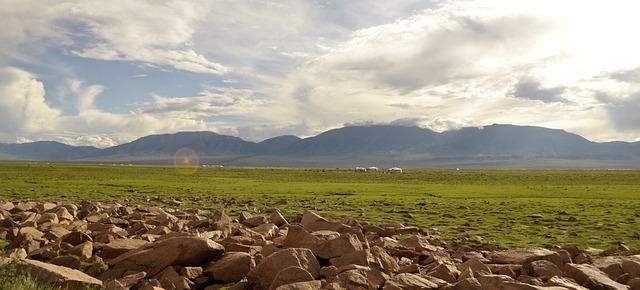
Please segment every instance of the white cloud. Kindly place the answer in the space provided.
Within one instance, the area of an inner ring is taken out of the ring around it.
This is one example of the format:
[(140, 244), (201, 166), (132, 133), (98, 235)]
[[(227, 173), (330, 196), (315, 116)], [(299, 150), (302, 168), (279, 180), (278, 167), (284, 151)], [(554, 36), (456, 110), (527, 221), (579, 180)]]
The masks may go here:
[[(594, 140), (634, 140), (639, 133), (637, 115), (640, 87), (638, 77), (640, 42), (634, 35), (640, 21), (635, 15), (640, 7), (632, 1), (612, 0), (606, 4), (584, 1), (507, 1), (493, 0), (437, 1), (437, 5), (419, 0), (383, 1), (275, 1), (259, 0), (235, 1), (96, 1), (52, 0), (45, 5), (35, 0), (16, 1), (0, 0), (0, 26), (12, 28), (0, 31), (0, 66), (12, 67), (2, 69), (0, 108), (3, 118), (0, 130), (2, 140), (24, 140), (59, 139), (75, 144), (115, 144), (149, 134), (187, 130), (211, 130), (257, 140), (284, 134), (307, 136), (347, 124), (413, 124), (438, 131), (472, 125), (507, 123), (563, 128)], [(99, 74), (84, 77), (74, 62), (96, 64), (113, 83), (101, 82)], [(131, 61), (140, 70), (118, 71), (108, 61)], [(181, 81), (196, 76), (202, 92)], [(131, 106), (131, 112), (119, 113), (106, 105)], [(130, 79), (135, 78), (146, 85), (163, 82), (158, 88), (143, 88)], [(122, 83), (117, 75), (130, 80)]]
[(61, 115), (61, 111), (51, 107), (45, 100), (45, 91), (44, 86), (35, 76), (30, 73), (20, 69), (11, 67), (0, 68), (0, 114), (2, 117), (2, 122), (0, 122), (0, 131), (5, 133), (14, 134), (23, 132), (36, 133), (50, 130), (54, 128), (58, 117)]
[(155, 65), (167, 65), (177, 69), (201, 73), (223, 74), (229, 71), (228, 67), (209, 60), (204, 56), (194, 51), (193, 46), (194, 22), (203, 17), (200, 6), (204, 4), (191, 1), (171, 1), (149, 4), (143, 1), (81, 1), (68, 5), (69, 16), (74, 20), (68, 27), (73, 29), (78, 22), (83, 25), (88, 36), (94, 39), (74, 44), (77, 48), (71, 52), (79, 56), (107, 60), (118, 60), (139, 61)]
[[(609, 139), (612, 122), (607, 118), (608, 112), (591, 91), (583, 89), (584, 81), (613, 68), (627, 67), (640, 62), (630, 48), (640, 48), (633, 34), (633, 23), (640, 24), (631, 11), (637, 11), (634, 3), (615, 1), (604, 11), (594, 3), (572, 2), (558, 5), (557, 1), (509, 1), (447, 1), (438, 9), (428, 10), (388, 24), (374, 26), (354, 32), (351, 39), (329, 48), (330, 52), (314, 59), (302, 67), (284, 83), (281, 103), (289, 104), (287, 121), (302, 119), (311, 127), (329, 127), (344, 123), (369, 122), (387, 123), (396, 120), (414, 120), (420, 116), (437, 116), (429, 126), (437, 130), (475, 124), (508, 123), (566, 129), (596, 140)], [(628, 110), (616, 110), (624, 116), (630, 116)], [(616, 108), (636, 107), (627, 103)]]

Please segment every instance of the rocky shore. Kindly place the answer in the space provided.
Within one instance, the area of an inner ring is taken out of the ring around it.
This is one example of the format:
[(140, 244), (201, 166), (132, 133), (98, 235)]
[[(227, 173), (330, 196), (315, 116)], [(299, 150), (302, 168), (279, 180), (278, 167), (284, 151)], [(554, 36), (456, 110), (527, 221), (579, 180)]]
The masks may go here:
[(8, 248), (1, 262), (4, 267), (29, 275), (35, 279), (62, 289), (267, 289), (271, 290), (314, 289), (640, 289), (640, 253), (623, 245), (610, 249), (580, 249), (575, 247), (502, 249), (493, 247), (476, 248), (460, 245), (447, 245), (438, 237), (421, 234), (418, 228), (396, 223), (377, 225), (350, 218), (332, 222), (309, 210), (287, 220), (276, 208), (266, 209), (261, 214), (243, 212), (236, 216), (229, 216), (223, 212), (138, 206), (108, 205), (92, 202), (73, 204), (13, 201), (0, 202), (0, 239)]

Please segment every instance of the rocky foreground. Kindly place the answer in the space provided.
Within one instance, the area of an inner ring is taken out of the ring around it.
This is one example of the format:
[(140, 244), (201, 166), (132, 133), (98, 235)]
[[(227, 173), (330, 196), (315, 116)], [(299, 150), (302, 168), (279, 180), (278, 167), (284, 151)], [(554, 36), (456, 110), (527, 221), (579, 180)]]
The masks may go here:
[(229, 217), (223, 212), (207, 212), (191, 209), (174, 209), (154, 207), (136, 207), (85, 202), (78, 204), (66, 204), (23, 202), (0, 202), (0, 238), (10, 243), (2, 267), (29, 274), (34, 278), (63, 289), (222, 289), (539, 289), (640, 289), (640, 254), (623, 246), (605, 251), (572, 247), (551, 249), (537, 248), (515, 249), (478, 249), (462, 246), (447, 246), (436, 237), (420, 235), (417, 228), (394, 223), (379, 226), (349, 218), (339, 221), (329, 221), (309, 210), (289, 222), (275, 209), (268, 209), (257, 217), (243, 211), (238, 217)]

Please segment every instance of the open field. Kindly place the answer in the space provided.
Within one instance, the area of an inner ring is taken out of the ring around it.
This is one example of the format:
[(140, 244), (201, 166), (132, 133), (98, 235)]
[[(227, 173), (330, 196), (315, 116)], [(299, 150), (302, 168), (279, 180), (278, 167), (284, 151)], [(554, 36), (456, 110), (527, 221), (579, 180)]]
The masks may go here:
[(262, 208), (278, 207), (288, 219), (309, 209), (330, 219), (340, 219), (347, 216), (380, 224), (391, 221), (398, 221), (417, 226), (430, 233), (441, 235), (446, 241), (476, 244), (498, 244), (505, 247), (530, 246), (576, 245), (582, 248), (593, 247), (606, 249), (621, 243), (640, 250), (640, 171), (608, 171), (504, 170), (408, 170), (402, 174), (385, 174), (381, 172), (362, 173), (347, 169), (314, 169), (193, 167), (55, 164), (37, 163), (0, 163), (0, 200), (16, 199), (60, 202), (89, 200), (111, 203), (199, 208), (213, 210), (223, 209), (232, 217), (244, 210), (256, 213)]

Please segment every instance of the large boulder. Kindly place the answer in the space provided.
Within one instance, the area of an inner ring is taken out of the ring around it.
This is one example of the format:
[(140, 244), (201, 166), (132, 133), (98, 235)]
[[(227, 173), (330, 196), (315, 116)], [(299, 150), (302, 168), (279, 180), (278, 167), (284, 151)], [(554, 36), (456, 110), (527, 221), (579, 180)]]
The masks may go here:
[(203, 274), (211, 279), (227, 283), (234, 282), (240, 282), (250, 270), (255, 267), (255, 260), (249, 253), (241, 252), (225, 252), (218, 260), (211, 262), (203, 267)]
[(611, 279), (604, 273), (594, 266), (583, 264), (573, 264), (569, 263), (564, 265), (564, 271), (567, 276), (573, 279), (583, 286), (592, 289), (597, 289), (626, 290), (631, 288), (627, 285), (621, 284)]
[(108, 263), (116, 269), (125, 269), (128, 271), (145, 271), (149, 277), (158, 273), (167, 267), (172, 265), (193, 266), (199, 266), (216, 258), (224, 253), (224, 247), (221, 245), (211, 240), (198, 237), (186, 236), (170, 238), (133, 250), (114, 259)]
[(60, 289), (99, 289), (102, 285), (102, 281), (76, 270), (61, 266), (51, 264), (35, 260), (27, 259), (17, 261), (16, 268), (16, 272), (27, 274), (34, 279), (41, 282), (49, 284)]
[(318, 278), (320, 274), (320, 267), (319, 263), (311, 250), (303, 248), (292, 248), (281, 250), (272, 254), (266, 258), (248, 273), (247, 273), (246, 277), (250, 285), (251, 285), (256, 289), (269, 289), (272, 283), (280, 271), (292, 266), (299, 267), (309, 272), (314, 279)]

